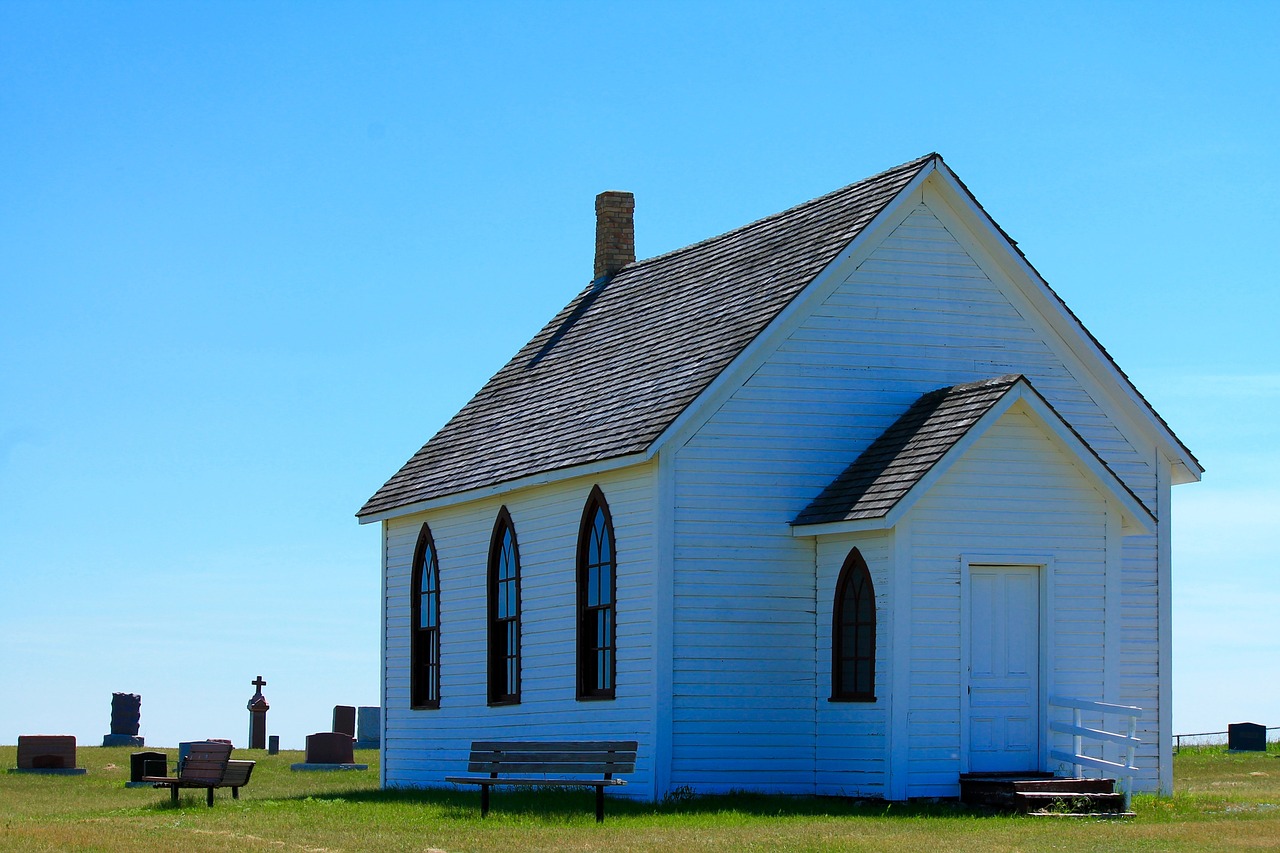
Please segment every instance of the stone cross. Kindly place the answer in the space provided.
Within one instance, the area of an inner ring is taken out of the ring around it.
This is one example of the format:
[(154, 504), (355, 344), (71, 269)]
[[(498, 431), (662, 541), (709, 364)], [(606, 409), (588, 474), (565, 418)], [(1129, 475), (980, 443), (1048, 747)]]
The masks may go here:
[(265, 749), (267, 745), (266, 716), (270, 706), (262, 693), (262, 688), (267, 682), (259, 675), (251, 683), (257, 690), (246, 705), (250, 713), (249, 748), (254, 749)]

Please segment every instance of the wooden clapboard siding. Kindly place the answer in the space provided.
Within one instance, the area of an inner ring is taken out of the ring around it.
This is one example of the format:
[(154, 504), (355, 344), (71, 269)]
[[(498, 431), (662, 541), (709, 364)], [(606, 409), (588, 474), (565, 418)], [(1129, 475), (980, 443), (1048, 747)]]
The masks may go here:
[[(794, 321), (794, 327), (678, 449), (675, 464), (673, 783), (722, 787), (837, 791), (841, 761), (822, 759), (843, 736), (821, 694), (822, 669), (829, 666), (831, 601), (812, 542), (792, 539), (786, 523), (925, 391), (1008, 373), (1022, 373), (1148, 507), (1158, 506), (1152, 446), (1135, 447), (1078, 377), (1088, 372), (1045, 341), (1053, 334), (997, 274), (989, 274), (957, 241), (930, 207), (922, 202), (823, 300)], [(1097, 493), (1085, 488), (1074, 468), (1057, 456), (1048, 476), (1039, 435), (1003, 436), (1011, 445), (981, 460), (987, 468), (934, 497), (929, 524), (912, 531), (912, 553), (921, 555), (911, 586), (915, 625), (908, 735), (921, 744), (912, 754), (910, 795), (956, 785), (960, 700), (957, 536), (979, 518), (996, 522), (1002, 539), (988, 547), (1070, 555), (1056, 630), (1071, 660), (1062, 664), (1063, 685), (1093, 698), (1132, 701), (1150, 708), (1156, 699), (1157, 636), (1154, 627), (1125, 629), (1123, 697), (1102, 696), (1105, 543), (1080, 532), (1106, 528)], [(1153, 623), (1157, 601), (1142, 567), (1155, 565), (1155, 539), (1142, 539), (1124, 547), (1126, 609)], [(798, 740), (785, 750), (750, 730), (751, 709), (726, 701), (755, 691), (764, 705), (775, 697), (813, 696), (813, 707), (791, 703), (776, 724)], [(883, 790), (885, 746), (861, 742), (851, 755), (850, 785), (860, 790)], [(849, 725), (887, 725), (884, 707), (845, 712)], [(889, 630), (879, 630), (877, 682), (891, 672)], [(720, 724), (719, 737), (695, 737), (690, 726), (711, 720)], [(1003, 491), (986, 491), (983, 477), (998, 471)], [(707, 774), (702, 768), (731, 756), (743, 766), (720, 763), (722, 774)], [(1002, 511), (1017, 509), (1018, 523), (998, 525)], [(725, 666), (721, 650), (736, 649), (735, 666)]]
[[(956, 796), (964, 739), (963, 643), (962, 557), (1011, 555), (1009, 562), (1026, 561), (1018, 553), (1051, 557), (1051, 571), (1041, 577), (1053, 604), (1042, 632), (1048, 643), (1049, 692), (1084, 698), (1101, 698), (1104, 684), (1107, 501), (1027, 415), (1015, 409), (1003, 415), (910, 512), (914, 613), (911, 648), (908, 783), (909, 796)], [(1010, 468), (1019, 472), (1015, 478), (1005, 475)]]
[[(652, 687), (654, 464), (584, 477), (386, 521), (384, 712), (386, 716), (383, 765), (386, 785), (444, 785), (444, 776), (464, 768), (470, 742), (477, 740), (640, 739), (640, 757), (623, 795), (653, 795)], [(610, 701), (576, 701), (576, 600), (575, 555), (582, 511), (594, 484), (602, 488), (613, 517), (617, 558), (617, 698)], [(499, 508), (505, 505), (512, 516), (517, 538), (521, 573), (522, 700), (520, 705), (488, 708), (486, 685), (486, 577), (490, 537)], [(415, 711), (409, 708), (409, 638), (411, 562), (418, 532), (424, 520), (431, 525), (440, 571), (441, 708)]]
[[(890, 692), (889, 668), (892, 656), (891, 609), (896, 596), (892, 585), (891, 566), (892, 549), (889, 535), (880, 533), (871, 535), (825, 537), (817, 543), (817, 589), (815, 629), (817, 644), (815, 691), (816, 739), (815, 786), (818, 794), (838, 796), (881, 797), (886, 795), (888, 711)], [(839, 573), (851, 549), (857, 547), (868, 567), (874, 589), (877, 634), (874, 684), (875, 702), (829, 702), (832, 692), (832, 610)]]
[[(1135, 752), (1135, 761), (1142, 771), (1134, 784), (1153, 791), (1158, 785), (1159, 755), (1159, 683), (1161, 676), (1169, 678), (1172, 674), (1160, 672), (1158, 621), (1158, 579), (1155, 537), (1132, 537), (1125, 540), (1123, 549), (1122, 598), (1122, 643), (1120, 685), (1122, 703), (1142, 707), (1145, 711), (1138, 723), (1137, 735), (1143, 743)], [(1164, 732), (1167, 738), (1173, 733)]]

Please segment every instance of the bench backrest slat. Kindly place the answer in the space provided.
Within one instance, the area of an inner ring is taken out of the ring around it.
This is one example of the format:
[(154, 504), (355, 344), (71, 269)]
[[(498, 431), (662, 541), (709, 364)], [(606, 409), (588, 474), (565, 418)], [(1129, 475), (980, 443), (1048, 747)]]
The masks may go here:
[(232, 744), (216, 742), (200, 742), (192, 745), (190, 750), (183, 762), (179, 777), (180, 781), (218, 784), (225, 774), (232, 749)]
[(524, 773), (591, 774), (625, 774), (634, 772), (634, 762), (600, 763), (514, 763), (513, 762), (469, 762), (468, 767), (469, 772), (496, 773)]
[(469, 771), (494, 774), (505, 773), (596, 774), (612, 775), (634, 772), (637, 741), (609, 741), (605, 742), (476, 742), (472, 744), (468, 767)]
[(633, 741), (562, 741), (558, 742), (484, 741), (472, 742), (471, 751), (503, 751), (549, 752), (618, 751), (636, 751), (639, 742)]

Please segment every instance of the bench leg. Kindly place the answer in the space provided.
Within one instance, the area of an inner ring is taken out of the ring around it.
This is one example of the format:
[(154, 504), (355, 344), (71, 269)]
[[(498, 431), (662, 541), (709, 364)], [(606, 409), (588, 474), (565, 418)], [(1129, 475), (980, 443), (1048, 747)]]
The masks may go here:
[(232, 787), (232, 793), (233, 799), (238, 800), (239, 795), (238, 794), (238, 787)]
[(601, 786), (596, 786), (596, 820), (598, 823), (602, 823), (604, 818), (604, 788)]
[(178, 789), (178, 785), (170, 785), (171, 795), (171, 803), (177, 804), (179, 798)]
[(488, 813), (490, 804), (490, 786), (486, 785), (481, 785), (481, 814), (482, 818), (486, 817)]
[(212, 808), (214, 797), (214, 790), (212, 786), (207, 788), (207, 806)]

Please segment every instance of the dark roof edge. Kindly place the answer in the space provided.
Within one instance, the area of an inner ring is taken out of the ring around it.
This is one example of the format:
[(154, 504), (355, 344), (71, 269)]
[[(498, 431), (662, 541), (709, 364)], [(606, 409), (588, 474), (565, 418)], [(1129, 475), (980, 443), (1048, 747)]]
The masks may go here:
[(1052, 404), (1026, 377), (1022, 377), (1022, 381), (1027, 387), (1045, 406), (1090, 453), (1094, 458), (1121, 487), (1149, 516), (1154, 521), (1158, 521), (1157, 515), (1112, 468), (1090, 443), (1086, 441), (1068, 420), (1062, 416)]
[(1169, 436), (1172, 441), (1203, 473), (1204, 467), (1189, 448), (1178, 436), (1107, 350), (1075, 313), (1028, 258), (1018, 245), (985, 208), (960, 177), (948, 167), (940, 155), (935, 155), (942, 166), (994, 229), (1001, 235), (1010, 247), (1043, 285), (1053, 298), (1111, 366)]
[[(622, 269), (631, 270), (693, 250), (757, 227), (765, 223), (786, 217), (806, 207), (820, 203), (856, 187), (874, 182), (894, 173), (921, 169), (932, 160), (942, 161), (941, 155), (932, 152), (851, 183), (778, 212), (750, 222), (727, 231), (669, 251), (637, 261)], [(896, 195), (877, 211), (876, 215), (896, 199)]]
[(644, 446), (615, 454), (572, 464), (549, 467), (535, 473), (501, 479), (483, 485), (446, 493), (429, 498), (368, 510), (372, 497), (354, 515), (362, 524), (401, 516), (483, 499), (512, 488), (533, 488), (574, 477), (589, 477), (605, 472), (648, 463), (653, 458)]
[(825, 274), (837, 258), (841, 258), (855, 242), (859, 240), (884, 212), (893, 206), (925, 167), (936, 160), (942, 161), (938, 153), (930, 153), (844, 187), (781, 212), (709, 239), (643, 262), (673, 255), (688, 249), (730, 236), (743, 230), (796, 211), (810, 204), (824, 200), (855, 187), (897, 172), (914, 171), (914, 175), (872, 213), (863, 226), (845, 242), (823, 263), (822, 267), (801, 286), (787, 302), (782, 304), (756, 335), (741, 349), (708, 384), (668, 421), (666, 425), (645, 448), (651, 452), (666, 443), (668, 436), (681, 424), (685, 414), (698, 406), (716, 387), (721, 378), (735, 369), (744, 354), (752, 350), (756, 343), (770, 334), (775, 323), (795, 304), (804, 298), (813, 283)]

